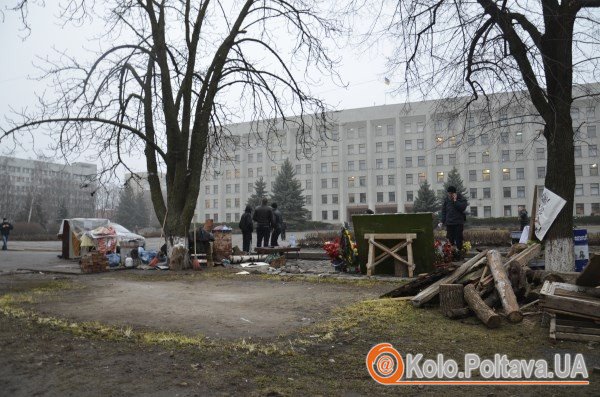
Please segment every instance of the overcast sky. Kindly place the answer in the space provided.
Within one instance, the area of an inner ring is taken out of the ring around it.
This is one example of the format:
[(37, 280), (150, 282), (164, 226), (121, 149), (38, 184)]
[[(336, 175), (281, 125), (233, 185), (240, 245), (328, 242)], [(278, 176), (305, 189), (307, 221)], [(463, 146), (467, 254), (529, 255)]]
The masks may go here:
[[(28, 19), (32, 29), (27, 37), (22, 25), (16, 14), (5, 14), (4, 21), (0, 23), (0, 117), (10, 116), (10, 106), (18, 110), (36, 105), (35, 93), (50, 92), (43, 82), (31, 80), (40, 73), (33, 67), (37, 57), (44, 57), (53, 55), (52, 48), (83, 57), (88, 56), (86, 50), (93, 50), (95, 42), (89, 40), (103, 28), (99, 23), (87, 23), (82, 27), (78, 28), (70, 26), (64, 27), (59, 24), (57, 16), (58, 10), (55, 2), (46, 2), (45, 8), (32, 7)], [(392, 94), (393, 84), (389, 85), (384, 84), (385, 72), (385, 60), (376, 46), (366, 50), (349, 47), (339, 51), (338, 55), (343, 60), (339, 71), (344, 82), (349, 84), (347, 89), (341, 88), (324, 78), (322, 86), (316, 88), (315, 92), (337, 109), (364, 107), (401, 101)], [(35, 158), (48, 144), (48, 139), (41, 134), (36, 135), (33, 143), (29, 137), (23, 140), (22, 147), (12, 151), (13, 147), (6, 143), (0, 143), (0, 154), (26, 158)], [(143, 170), (143, 162), (134, 158), (134, 167)], [(93, 161), (93, 154), (87, 158), (71, 159), (71, 161)]]

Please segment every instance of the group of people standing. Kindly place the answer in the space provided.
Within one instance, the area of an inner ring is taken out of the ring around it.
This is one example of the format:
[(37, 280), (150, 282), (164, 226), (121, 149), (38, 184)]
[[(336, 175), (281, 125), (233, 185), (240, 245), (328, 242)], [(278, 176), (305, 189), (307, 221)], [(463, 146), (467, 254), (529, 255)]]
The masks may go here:
[(238, 225), (242, 232), (243, 242), (243, 252), (250, 252), (251, 241), (254, 228), (254, 222), (256, 222), (256, 234), (257, 242), (256, 247), (274, 247), (278, 246), (278, 240), (281, 235), (285, 240), (285, 225), (281, 211), (277, 207), (277, 203), (272, 203), (269, 207), (267, 198), (263, 198), (261, 205), (257, 207), (253, 210), (250, 206), (246, 206), (244, 214), (242, 216)]

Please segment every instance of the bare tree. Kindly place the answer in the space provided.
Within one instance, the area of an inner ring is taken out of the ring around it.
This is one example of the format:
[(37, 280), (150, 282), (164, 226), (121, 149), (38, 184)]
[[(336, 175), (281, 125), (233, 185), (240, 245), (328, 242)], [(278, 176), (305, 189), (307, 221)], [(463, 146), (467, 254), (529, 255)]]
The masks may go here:
[[(282, 126), (295, 130), (300, 143), (309, 142), (326, 120), (324, 103), (312, 96), (298, 75), (310, 75), (314, 70), (332, 72), (336, 63), (327, 55), (324, 40), (340, 31), (336, 21), (327, 18), (321, 1), (287, 0), (247, 0), (239, 2), (216, 0), (192, 1), (188, 0), (170, 1), (131, 0), (107, 2), (103, 14), (107, 30), (99, 41), (110, 44), (88, 65), (61, 52), (59, 61), (46, 61), (44, 77), (54, 79), (58, 100), (46, 101), (40, 98), (43, 107), (36, 113), (22, 113), (1, 130), (3, 138), (18, 132), (29, 131), (43, 124), (51, 124), (56, 130), (58, 149), (64, 153), (73, 153), (92, 146), (105, 166), (102, 177), (109, 177), (119, 166), (129, 170), (125, 156), (138, 151), (144, 153), (154, 209), (159, 220), (166, 219), (165, 228), (169, 247), (184, 239), (194, 213), (204, 166), (208, 157), (219, 155), (212, 151), (225, 146), (232, 137), (226, 126), (240, 114), (249, 113), (252, 120), (265, 119), (274, 121), (260, 124), (267, 131), (259, 137), (269, 143), (269, 134)], [(63, 16), (80, 20), (93, 11), (93, 2), (70, 1)], [(160, 171), (166, 174), (166, 196), (162, 194), (158, 176)], [(288, 59), (284, 48), (290, 46)]]
[[(546, 141), (548, 155), (545, 186), (568, 201), (547, 234), (546, 255), (546, 267), (553, 270), (572, 270), (574, 266), (572, 239), (572, 219), (575, 183), (574, 160), (574, 132), (570, 110), (573, 101), (580, 97), (598, 95), (598, 87), (593, 87), (593, 93), (582, 83), (598, 81), (600, 38), (598, 33), (600, 0), (546, 0), (510, 1), (479, 0), (472, 2), (449, 0), (397, 1), (395, 8), (386, 8), (388, 2), (379, 2), (379, 20), (388, 20), (384, 30), (379, 30), (375, 24), (369, 34), (394, 40), (396, 50), (390, 58), (390, 69), (404, 76), (401, 90), (418, 91), (423, 97), (452, 98), (443, 102), (443, 110), (456, 124), (462, 117), (475, 112), (484, 117), (483, 128), (498, 130), (498, 126), (526, 122), (539, 123)], [(499, 122), (497, 115), (507, 110), (518, 110), (514, 116)], [(358, 5), (374, 5), (371, 0), (352, 1), (352, 12), (356, 12)]]

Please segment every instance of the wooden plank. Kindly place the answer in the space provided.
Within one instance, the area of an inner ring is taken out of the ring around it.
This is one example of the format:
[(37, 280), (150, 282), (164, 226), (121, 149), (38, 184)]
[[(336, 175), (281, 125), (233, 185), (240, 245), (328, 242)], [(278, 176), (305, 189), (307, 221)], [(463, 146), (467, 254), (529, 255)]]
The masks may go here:
[(557, 324), (556, 327), (556, 331), (559, 332), (577, 333), (579, 334), (600, 335), (600, 328), (596, 328), (578, 327), (563, 325)]
[(580, 292), (566, 290), (560, 289), (562, 288), (557, 288), (554, 292), (554, 296), (564, 296), (576, 298), (581, 299), (583, 299), (594, 302), (599, 302), (600, 304), (600, 298), (588, 295), (588, 294)]
[(367, 275), (370, 276), (373, 274), (374, 263), (375, 255), (375, 247), (370, 243), (374, 240), (370, 239), (369, 242), (368, 260), (367, 265)]
[(581, 286), (576, 285), (567, 283), (547, 281), (545, 281), (540, 291), (540, 294), (545, 295), (555, 295), (555, 291), (558, 289), (564, 291), (569, 291), (583, 293), (591, 296), (600, 297), (600, 289)]
[[(373, 266), (374, 267), (378, 264), (385, 260), (387, 256), (391, 256), (400, 261), (408, 265), (408, 262), (397, 254), (389, 249), (389, 248), (385, 246), (380, 244), (373, 240), (369, 240), (369, 243), (380, 249), (385, 252), (375, 258), (375, 260)], [(403, 243), (399, 249), (401, 249), (405, 247), (405, 246)]]
[(555, 309), (574, 314), (583, 315), (591, 318), (600, 319), (600, 303), (596, 302), (592, 302), (577, 298), (547, 295), (543, 295), (543, 299), (540, 301), (542, 306), (547, 309)]
[(563, 317), (558, 317), (557, 315), (557, 324), (568, 326), (580, 327), (589, 328), (596, 328), (600, 327), (600, 324), (593, 321), (585, 320), (576, 320)]
[(369, 240), (373, 239), (384, 240), (388, 239), (393, 239), (412, 240), (417, 238), (417, 234), (413, 233), (405, 233), (401, 234), (395, 233), (368, 233), (364, 235), (364, 239)]
[(565, 340), (578, 341), (587, 341), (600, 342), (600, 335), (596, 335), (580, 334), (560, 332), (557, 330), (555, 333), (555, 339)]
[(554, 315), (551, 316), (549, 331), (549, 336), (552, 340), (556, 340), (556, 316)]
[(450, 275), (442, 279), (437, 281), (414, 297), (412, 301), (411, 301), (414, 306), (419, 307), (433, 299), (439, 292), (439, 285), (444, 284), (451, 284), (463, 277), (466, 273), (472, 269), (473, 265), (477, 264), (481, 260), (486, 258), (487, 249), (464, 263)]
[(600, 324), (600, 319), (599, 317), (595, 317), (574, 313), (569, 311), (565, 311), (553, 308), (548, 308), (543, 306), (541, 300), (540, 303), (540, 307), (544, 309), (544, 311), (549, 313), (566, 316), (570, 317), (575, 318), (589, 319), (590, 321), (594, 321), (599, 324)]
[[(385, 247), (388, 248), (390, 250), (395, 252), (399, 250), (403, 244), (407, 244), (405, 243), (401, 242), (390, 248), (389, 247)], [(379, 255), (375, 258), (375, 262), (377, 263), (382, 257), (387, 257), (388, 255), (386, 251), (385, 251)]]

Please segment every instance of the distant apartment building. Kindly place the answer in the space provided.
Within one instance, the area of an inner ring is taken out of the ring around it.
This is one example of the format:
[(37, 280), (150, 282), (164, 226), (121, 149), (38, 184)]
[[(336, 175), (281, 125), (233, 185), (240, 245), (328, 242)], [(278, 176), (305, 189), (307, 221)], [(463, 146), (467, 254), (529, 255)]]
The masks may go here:
[[(278, 144), (266, 147), (255, 140), (250, 123), (231, 126), (233, 133), (239, 137), (240, 144), (231, 151), (231, 161), (213, 161), (212, 167), (206, 170), (196, 209), (196, 220), (212, 219), (223, 222), (238, 221), (249, 196), (254, 192), (254, 182), (262, 176), (267, 183), (267, 188), (271, 187), (283, 161), (287, 158), (292, 162), (303, 189), (311, 219), (333, 223), (349, 221), (352, 214), (371, 208), (377, 213), (411, 212), (421, 182), (428, 181), (439, 194), (451, 168), (456, 167), (464, 180), (472, 217), (516, 217), (521, 206), (530, 210), (535, 186), (540, 190), (544, 183), (547, 156), (545, 139), (540, 134), (540, 124), (507, 122), (517, 118), (522, 109), (509, 107), (494, 114), (493, 129), (478, 129), (483, 114), (472, 113), (461, 123), (454, 123), (436, 112), (438, 101), (427, 101), (405, 104), (387, 105), (339, 111), (331, 114), (335, 121), (332, 129), (327, 134), (329, 138), (313, 149), (310, 157), (298, 146), (294, 131), (284, 130), (278, 132)], [(600, 105), (591, 100), (577, 100), (572, 107), (573, 124), (576, 129), (575, 154), (575, 168), (576, 178), (574, 215), (600, 214), (600, 189), (598, 139)]]
[(24, 159), (4, 156), (0, 156), (0, 211), (2, 215), (14, 220), (44, 223), (56, 222), (66, 211), (67, 217), (93, 217), (95, 213), (95, 200), (94, 196), (96, 189), (97, 168), (96, 164), (82, 163), (75, 163), (68, 165), (48, 161)]

